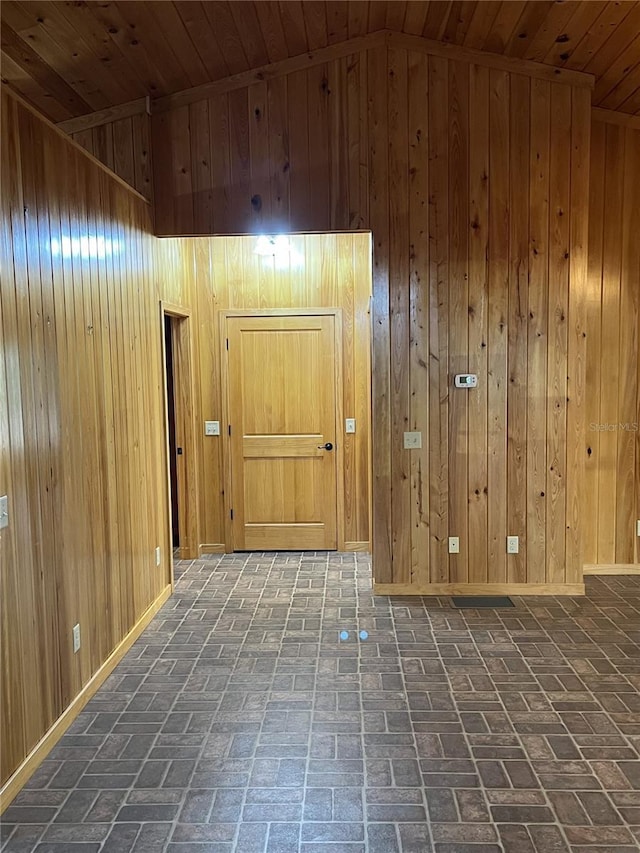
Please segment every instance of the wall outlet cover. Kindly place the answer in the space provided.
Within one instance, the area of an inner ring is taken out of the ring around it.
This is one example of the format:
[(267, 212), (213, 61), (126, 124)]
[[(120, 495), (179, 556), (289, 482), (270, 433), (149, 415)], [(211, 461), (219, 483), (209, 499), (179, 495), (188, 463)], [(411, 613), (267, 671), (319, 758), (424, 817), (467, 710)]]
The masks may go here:
[(345, 432), (348, 434), (354, 434), (356, 431), (356, 418), (346, 418), (345, 421)]
[(0, 529), (8, 527), (9, 523), (8, 500), (8, 496), (0, 496)]
[(220, 426), (219, 421), (205, 421), (205, 435), (210, 436), (220, 436)]
[(519, 554), (519, 536), (507, 536), (507, 554)]
[(160, 566), (161, 562), (161, 549), (159, 545), (155, 550), (156, 566)]
[(418, 431), (416, 432), (404, 432), (404, 449), (422, 449), (422, 433)]
[(80, 626), (78, 622), (77, 624), (73, 626), (72, 632), (73, 640), (73, 650), (74, 654), (78, 652), (80, 648), (81, 643), (80, 636)]
[(456, 554), (460, 553), (460, 548), (459, 537), (449, 537), (448, 542), (448, 549), (450, 554)]

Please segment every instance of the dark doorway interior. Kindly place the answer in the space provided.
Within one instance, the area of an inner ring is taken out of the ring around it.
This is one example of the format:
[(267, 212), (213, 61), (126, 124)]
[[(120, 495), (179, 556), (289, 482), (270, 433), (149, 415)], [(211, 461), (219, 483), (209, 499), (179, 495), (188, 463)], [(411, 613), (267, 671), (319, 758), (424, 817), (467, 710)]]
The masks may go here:
[(172, 323), (172, 317), (165, 315), (164, 324), (166, 363), (168, 433), (169, 439), (169, 456), (171, 499), (171, 516), (172, 544), (173, 548), (179, 547), (179, 521), (178, 498), (176, 430), (175, 418), (174, 366)]

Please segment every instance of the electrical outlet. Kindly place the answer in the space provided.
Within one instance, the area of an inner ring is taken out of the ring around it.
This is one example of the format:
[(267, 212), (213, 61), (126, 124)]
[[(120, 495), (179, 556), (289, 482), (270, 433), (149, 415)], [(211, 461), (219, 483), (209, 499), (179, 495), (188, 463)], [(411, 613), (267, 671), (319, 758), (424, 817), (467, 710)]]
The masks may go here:
[(507, 554), (515, 554), (519, 553), (519, 536), (507, 536)]
[(220, 436), (220, 426), (219, 421), (205, 421), (205, 435), (210, 436)]
[(356, 431), (356, 419), (352, 418), (347, 418), (345, 421), (345, 432), (348, 434), (354, 434)]
[(80, 634), (80, 627), (79, 623), (74, 625), (72, 630), (73, 638), (73, 650), (74, 654), (78, 652), (80, 648), (81, 643)]
[(8, 503), (8, 496), (4, 496), (0, 497), (0, 529), (6, 528), (9, 524)]
[(155, 550), (156, 566), (160, 566), (161, 562), (161, 549), (159, 545)]
[[(637, 536), (640, 536), (640, 519), (638, 520), (637, 521)], [(0, 525), (1, 527), (1, 523)]]
[(422, 449), (422, 433), (418, 431), (414, 432), (404, 432), (404, 449)]
[(448, 549), (450, 554), (460, 554), (460, 548), (459, 537), (449, 537), (448, 542)]

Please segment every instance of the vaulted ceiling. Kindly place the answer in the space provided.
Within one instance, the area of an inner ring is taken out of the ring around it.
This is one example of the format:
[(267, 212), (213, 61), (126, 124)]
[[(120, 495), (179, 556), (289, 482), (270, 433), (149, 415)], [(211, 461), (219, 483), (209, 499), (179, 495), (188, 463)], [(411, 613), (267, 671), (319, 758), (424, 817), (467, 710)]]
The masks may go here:
[(60, 2), (3, 0), (0, 9), (2, 21), (2, 80), (56, 122), (150, 95), (153, 99), (376, 31), (386, 29), (595, 74), (594, 105), (640, 115), (640, 2), (514, 0), (434, 0), (430, 2), (313, 0), (202, 2), (192, 0), (149, 2), (105, 2)]

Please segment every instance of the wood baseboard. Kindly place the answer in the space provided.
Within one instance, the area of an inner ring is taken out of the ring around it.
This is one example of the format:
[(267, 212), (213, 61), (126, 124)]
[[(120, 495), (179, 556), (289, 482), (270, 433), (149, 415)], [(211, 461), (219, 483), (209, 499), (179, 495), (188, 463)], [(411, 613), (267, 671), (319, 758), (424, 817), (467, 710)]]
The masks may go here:
[(409, 596), (496, 595), (531, 596), (581, 596), (585, 594), (585, 588), (583, 583), (569, 584), (557, 584), (493, 583), (481, 584), (463, 583), (417, 584), (400, 584), (378, 583), (374, 582), (374, 594), (392, 596)]
[(371, 548), (369, 541), (355, 541), (351, 542), (344, 542), (344, 552), (370, 552)]
[(605, 575), (640, 575), (640, 564), (608, 564), (604, 565), (592, 564), (586, 564), (583, 570), (584, 576)]
[(172, 586), (168, 585), (148, 608), (126, 636), (120, 642), (71, 703), (0, 789), (0, 814), (8, 807), (37, 768), (64, 734), (74, 720), (97, 691), (170, 596), (172, 592)]
[(199, 547), (199, 555), (201, 556), (204, 554), (220, 554), (226, 552), (226, 548), (224, 543), (202, 543)]

